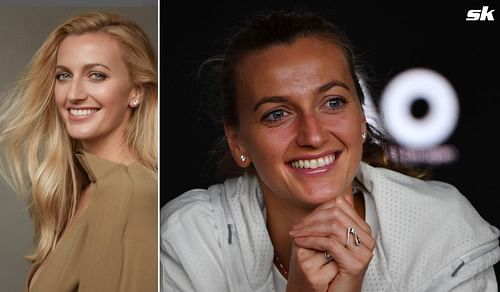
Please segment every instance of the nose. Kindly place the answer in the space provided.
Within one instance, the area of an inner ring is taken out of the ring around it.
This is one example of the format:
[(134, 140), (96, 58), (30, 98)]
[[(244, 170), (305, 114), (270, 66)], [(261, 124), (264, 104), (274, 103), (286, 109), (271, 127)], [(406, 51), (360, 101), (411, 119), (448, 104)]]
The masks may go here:
[(300, 146), (317, 148), (323, 145), (326, 140), (326, 130), (322, 122), (314, 112), (310, 114), (304, 114), (302, 118), (300, 119), (298, 127), (299, 128), (297, 138), (297, 142)]
[(74, 103), (78, 103), (78, 102), (86, 99), (87, 97), (87, 93), (86, 95), (85, 89), (80, 79), (74, 78), (73, 79), (69, 85), (69, 88), (67, 94), (67, 98), (70, 102)]

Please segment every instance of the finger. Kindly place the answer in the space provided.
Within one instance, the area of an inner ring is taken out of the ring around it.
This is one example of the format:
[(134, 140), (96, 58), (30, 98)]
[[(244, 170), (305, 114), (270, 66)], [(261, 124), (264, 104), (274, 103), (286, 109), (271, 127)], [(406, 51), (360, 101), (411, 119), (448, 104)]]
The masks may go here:
[(303, 274), (308, 282), (314, 286), (328, 285), (333, 279), (337, 273), (338, 269), (336, 265), (332, 264), (327, 265), (327, 261), (323, 253), (320, 253), (314, 250), (300, 247), (294, 244), (290, 265), (290, 270), (289, 272), (290, 276)]
[(321, 251), (303, 246), (296, 245), (296, 260), (299, 265), (305, 270), (312, 271), (317, 271), (324, 265), (328, 263), (323, 251)]
[[(369, 225), (366, 222), (357, 212), (354, 207), (355, 206), (343, 198), (337, 198), (335, 201), (335, 207), (342, 209), (346, 214), (356, 222), (356, 224), (366, 232), (370, 234), (371, 234), (371, 229)], [(329, 209), (325, 207), (324, 209)]]
[(354, 208), (354, 204), (353, 197), (351, 196), (338, 196), (326, 202), (317, 207), (314, 211), (319, 210), (331, 208), (336, 206), (340, 203), (345, 202), (351, 206), (353, 208)]
[(295, 242), (298, 247), (317, 250), (319, 252), (326, 251), (333, 256), (335, 262), (339, 265), (343, 267), (350, 267), (348, 266), (358, 267), (360, 263), (365, 264), (369, 263), (373, 255), (372, 254), (371, 250), (370, 250), (364, 246), (350, 246), (346, 247), (335, 240), (323, 237), (305, 237), (295, 239)]
[(334, 216), (342, 214), (336, 214), (335, 210), (339, 209), (343, 211), (349, 218), (357, 224), (357, 230), (362, 230), (371, 235), (371, 228), (357, 213), (352, 205), (343, 198), (335, 198), (337, 199), (326, 202), (316, 209), (310, 214), (304, 217), (300, 223), (293, 226), (293, 229), (299, 229), (306, 225), (315, 224), (319, 221), (323, 221), (327, 218), (331, 218), (330, 214)]
[(334, 235), (345, 239), (345, 233), (346, 227), (354, 223), (343, 210), (338, 208), (334, 209), (329, 209), (316, 212), (315, 216), (310, 217), (305, 220), (300, 228), (291, 230), (290, 233), (293, 237), (312, 236), (329, 236)]
[[(309, 214), (303, 218), (299, 224), (295, 224), (292, 230), (297, 230), (314, 225), (316, 225), (322, 222), (334, 220), (339, 220), (343, 222), (348, 220), (349, 216), (342, 208), (338, 207), (331, 207), (333, 208), (322, 209), (318, 209)], [(352, 218), (348, 222), (355, 222)]]
[(338, 208), (332, 208), (319, 211), (316, 212), (316, 216), (308, 218), (308, 220), (304, 222), (302, 228), (293, 230), (288, 233), (295, 238), (299, 237), (314, 236), (322, 236), (326, 237), (331, 236), (335, 238), (341, 243), (347, 244), (348, 228), (353, 227), (355, 234), (349, 234), (349, 237), (353, 237), (351, 241), (356, 241), (356, 234), (361, 241), (361, 243), (365, 242), (366, 246), (373, 250), (374, 241), (369, 233), (367, 233), (342, 210)]

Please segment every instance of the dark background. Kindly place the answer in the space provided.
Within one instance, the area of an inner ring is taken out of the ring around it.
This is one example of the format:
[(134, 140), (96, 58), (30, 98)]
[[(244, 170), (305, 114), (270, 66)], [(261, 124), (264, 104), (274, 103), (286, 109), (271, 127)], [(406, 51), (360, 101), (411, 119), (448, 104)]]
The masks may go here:
[[(468, 198), (486, 221), (500, 228), (499, 203), (500, 189), (496, 167), (500, 161), (497, 150), (500, 145), (498, 134), (498, 116), (500, 74), (499, 70), (500, 52), (498, 41), (500, 34), (500, 10), (493, 12), (496, 21), (476, 22), (465, 21), (467, 11), (488, 5), (490, 9), (500, 9), (500, 5), (465, 0), (465, 3), (437, 7), (436, 2), (400, 3), (374, 3), (355, 1), (272, 1), (266, 4), (255, 1), (241, 3), (236, 1), (227, 2), (211, 1), (204, 2), (185, 1), (165, 2), (161, 7), (161, 97), (160, 101), (161, 155), (161, 205), (185, 191), (194, 188), (205, 188), (214, 182), (210, 157), (216, 134), (206, 114), (210, 109), (206, 104), (212, 97), (207, 93), (211, 80), (205, 77), (198, 78), (198, 67), (209, 57), (222, 53), (226, 40), (237, 26), (241, 26), (246, 18), (258, 11), (285, 8), (299, 8), (318, 12), (340, 27), (350, 38), (373, 80), (371, 84), (374, 100), (392, 77), (404, 70), (413, 67), (427, 67), (443, 75), (451, 82), (458, 94), (460, 105), (460, 117), (456, 130), (445, 143), (456, 145), (460, 156), (455, 162), (433, 167), (433, 178), (452, 183)], [(495, 265), (496, 271), (499, 276), (500, 265)]]

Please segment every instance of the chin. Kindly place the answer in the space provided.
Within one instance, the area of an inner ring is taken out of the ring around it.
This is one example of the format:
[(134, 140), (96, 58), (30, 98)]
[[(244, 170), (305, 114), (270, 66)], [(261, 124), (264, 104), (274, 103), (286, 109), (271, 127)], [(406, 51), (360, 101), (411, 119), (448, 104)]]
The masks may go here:
[(307, 196), (302, 196), (301, 200), (307, 205), (310, 206), (316, 207), (322, 204), (335, 198), (336, 196), (338, 196), (331, 192), (325, 193), (326, 192), (314, 193), (309, 192)]
[(90, 133), (73, 132), (69, 132), (69, 136), (73, 139), (82, 141), (86, 140), (91, 139), (92, 135), (88, 134)]

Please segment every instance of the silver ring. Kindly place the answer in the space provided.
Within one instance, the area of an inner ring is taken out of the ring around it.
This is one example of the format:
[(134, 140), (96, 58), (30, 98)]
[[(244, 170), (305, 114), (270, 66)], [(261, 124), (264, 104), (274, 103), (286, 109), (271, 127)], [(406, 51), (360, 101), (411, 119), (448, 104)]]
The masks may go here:
[(354, 242), (355, 246), (359, 246), (361, 243), (361, 241), (354, 228), (353, 227), (349, 227), (347, 228), (346, 237), (347, 237), (345, 247), (348, 247), (350, 243), (351, 234), (354, 238)]
[(333, 255), (332, 257), (326, 250), (324, 253), (324, 257), (326, 258), (327, 262), (327, 264), (333, 261), (334, 261)]

